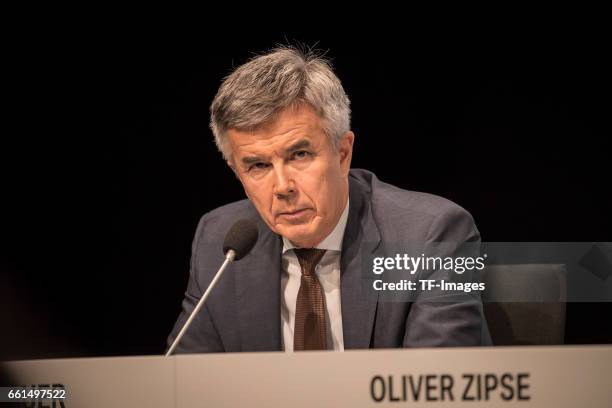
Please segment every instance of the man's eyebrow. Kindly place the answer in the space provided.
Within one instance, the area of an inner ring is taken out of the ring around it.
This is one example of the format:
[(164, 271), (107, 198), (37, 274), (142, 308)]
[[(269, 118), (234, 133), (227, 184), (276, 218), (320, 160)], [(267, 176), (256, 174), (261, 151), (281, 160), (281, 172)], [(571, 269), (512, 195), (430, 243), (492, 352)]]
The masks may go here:
[(310, 148), (311, 146), (310, 140), (303, 138), (288, 147), (288, 148), (284, 150), (289, 153), (294, 152), (301, 149)]
[[(311, 147), (311, 143), (309, 139), (303, 138), (294, 143), (285, 149), (285, 153), (290, 153), (294, 152), (298, 150), (309, 148)], [(244, 157), (240, 160), (243, 165), (248, 166), (252, 165), (259, 162), (265, 162), (267, 159), (263, 156), (256, 155), (254, 156), (248, 156)]]
[(246, 156), (248, 157), (244, 157), (241, 159), (241, 163), (246, 166), (249, 166), (256, 163), (265, 161), (265, 158), (261, 156)]

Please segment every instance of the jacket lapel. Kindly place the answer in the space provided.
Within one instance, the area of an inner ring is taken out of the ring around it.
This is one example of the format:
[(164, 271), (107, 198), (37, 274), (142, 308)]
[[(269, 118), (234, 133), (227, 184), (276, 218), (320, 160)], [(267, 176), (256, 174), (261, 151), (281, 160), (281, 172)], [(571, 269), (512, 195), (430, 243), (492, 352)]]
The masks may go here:
[(259, 240), (253, 250), (244, 260), (244, 265), (239, 260), (235, 265), (240, 267), (236, 272), (235, 284), (238, 310), (237, 314), (239, 322), (241, 351), (281, 351), (280, 330), (280, 290), (281, 268), (281, 239), (268, 228), (262, 220), (258, 219)]
[(349, 176), (349, 189), (350, 205), (347, 225), (344, 234), (341, 257), (341, 297), (344, 349), (369, 348), (376, 311), (378, 297), (378, 293), (370, 289), (373, 278), (373, 274), (367, 274), (362, 268), (362, 256), (366, 256), (375, 250), (380, 242), (380, 235), (372, 215), (369, 197), (370, 187), (353, 177)]

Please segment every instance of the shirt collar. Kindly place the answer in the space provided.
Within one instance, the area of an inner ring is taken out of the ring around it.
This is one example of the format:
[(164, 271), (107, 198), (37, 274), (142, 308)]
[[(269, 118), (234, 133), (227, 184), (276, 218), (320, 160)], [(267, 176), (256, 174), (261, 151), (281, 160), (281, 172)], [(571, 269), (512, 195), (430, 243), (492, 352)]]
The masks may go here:
[[(334, 229), (325, 239), (315, 246), (315, 248), (336, 251), (341, 251), (343, 238), (347, 222), (349, 210), (349, 201), (347, 197), (347, 202), (345, 208)], [(287, 251), (296, 248), (287, 238), (283, 237), (283, 254)]]

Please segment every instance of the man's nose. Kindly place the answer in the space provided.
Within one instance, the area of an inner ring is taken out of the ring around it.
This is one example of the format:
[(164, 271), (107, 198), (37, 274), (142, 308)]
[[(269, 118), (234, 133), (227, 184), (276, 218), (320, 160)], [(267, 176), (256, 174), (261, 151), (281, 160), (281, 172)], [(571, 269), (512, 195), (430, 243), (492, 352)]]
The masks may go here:
[(294, 181), (292, 176), (284, 168), (284, 166), (280, 166), (274, 169), (274, 178), (275, 176), (273, 191), (274, 195), (279, 199), (284, 199), (288, 198), (293, 195), (296, 191), (295, 181)]

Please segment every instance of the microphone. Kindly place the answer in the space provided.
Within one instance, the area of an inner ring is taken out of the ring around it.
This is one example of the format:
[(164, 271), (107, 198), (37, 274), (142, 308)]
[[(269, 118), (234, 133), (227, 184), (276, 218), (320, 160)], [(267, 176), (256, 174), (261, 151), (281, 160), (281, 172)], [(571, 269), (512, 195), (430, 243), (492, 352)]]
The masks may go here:
[(224, 240), (223, 247), (223, 251), (225, 255), (225, 260), (217, 272), (203, 295), (198, 302), (187, 320), (184, 324), (179, 333), (164, 356), (170, 356), (173, 352), (195, 317), (207, 299), (216, 283), (228, 265), (235, 260), (239, 260), (248, 254), (255, 244), (258, 238), (258, 231), (252, 221), (245, 219), (241, 219), (233, 224), (227, 233)]
[(247, 219), (241, 219), (233, 224), (233, 225), (226, 234), (223, 245), (223, 251), (226, 255), (231, 252), (234, 252), (233, 260), (239, 260), (248, 254), (255, 244), (258, 238), (258, 231), (253, 222)]

